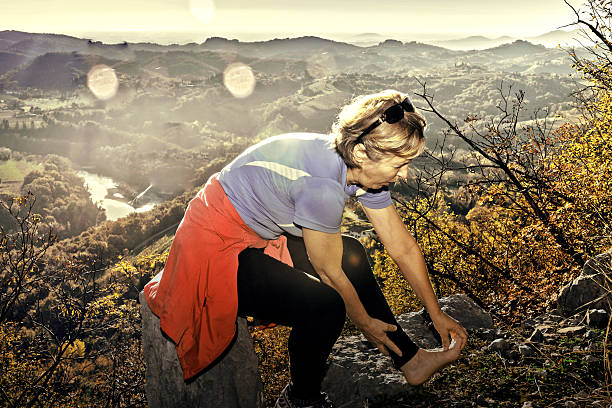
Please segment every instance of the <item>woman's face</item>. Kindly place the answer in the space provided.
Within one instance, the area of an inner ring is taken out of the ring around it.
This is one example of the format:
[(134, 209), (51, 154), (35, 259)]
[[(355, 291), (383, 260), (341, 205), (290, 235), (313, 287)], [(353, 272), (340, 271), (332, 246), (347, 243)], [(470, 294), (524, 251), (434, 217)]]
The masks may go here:
[(348, 182), (350, 177), (353, 179), (351, 184), (359, 184), (363, 187), (372, 190), (381, 188), (399, 180), (399, 178), (408, 178), (408, 166), (411, 160), (393, 155), (387, 155), (380, 159), (375, 161), (363, 156), (359, 159), (360, 168), (351, 169), (352, 173), (347, 178)]

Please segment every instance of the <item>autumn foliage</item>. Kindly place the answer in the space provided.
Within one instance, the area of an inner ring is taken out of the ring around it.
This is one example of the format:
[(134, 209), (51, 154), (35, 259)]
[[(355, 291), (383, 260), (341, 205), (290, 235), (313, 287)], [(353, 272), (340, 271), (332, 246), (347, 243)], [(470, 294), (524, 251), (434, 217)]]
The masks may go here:
[[(421, 246), (435, 287), (439, 296), (460, 292), (467, 294), (502, 317), (513, 318), (542, 309), (555, 298), (562, 284), (574, 278), (579, 272), (585, 260), (611, 247), (612, 180), (611, 176), (612, 152), (610, 137), (612, 131), (611, 92), (602, 92), (584, 108), (595, 114), (581, 123), (564, 123), (550, 129), (535, 121), (521, 121), (522, 95), (519, 91), (505, 107), (512, 106), (511, 111), (503, 110), (498, 121), (479, 128), (474, 118), (467, 118), (463, 126), (449, 122), (452, 131), (473, 145), (474, 153), (461, 164), (477, 174), (452, 191), (439, 183), (439, 179), (431, 176), (449, 171), (451, 151), (430, 152), (435, 169), (424, 172), (413, 190), (418, 192), (413, 200), (395, 197), (406, 224)], [(374, 259), (389, 298), (401, 299), (404, 294), (415, 300), (403, 283), (397, 282), (397, 270), (383, 250), (375, 250)], [(466, 215), (453, 211), (452, 203), (458, 201), (476, 202)], [(402, 300), (403, 304), (395, 304), (397, 311), (408, 310), (407, 300)], [(432, 101), (425, 89), (423, 97)], [(431, 110), (441, 115), (431, 103)]]
[[(551, 305), (562, 284), (578, 275), (585, 260), (612, 247), (612, 81), (609, 1), (589, 1), (590, 19), (577, 13), (578, 23), (583, 24), (598, 43), (589, 59), (581, 59), (573, 52), (575, 66), (587, 85), (578, 95), (579, 115), (573, 118), (549, 118), (543, 111), (529, 114), (524, 93), (506, 85), (500, 86), (499, 116), (485, 120), (466, 113), (465, 121), (451, 121), (438, 108), (425, 83), (419, 94), (429, 112), (447, 125), (449, 134), (463, 141), (470, 154), (455, 158), (455, 151), (442, 143), (422, 160), (422, 170), (408, 183), (399, 187), (395, 196), (397, 209), (422, 249), (434, 288), (439, 296), (463, 292), (508, 325)], [(53, 203), (56, 211), (38, 211), (31, 193), (4, 204), (0, 211), (10, 227), (0, 233), (0, 405), (10, 407), (83, 407), (87, 406), (136, 407), (146, 406), (137, 295), (147, 281), (164, 267), (165, 253), (127, 257), (129, 250), (137, 251), (143, 241), (171, 230), (180, 218), (191, 193), (159, 206), (146, 215), (134, 215), (115, 223), (108, 222), (79, 233), (96, 220), (97, 210), (82, 201), (85, 212), (64, 232), (65, 236), (81, 233), (56, 247), (56, 237), (47, 226), (68, 216), (74, 204), (58, 197), (64, 183), (60, 163), (48, 163), (44, 173), (28, 184), (39, 195), (39, 205)], [(289, 329), (251, 330), (269, 400), (288, 381), (286, 341)], [(363, 240), (372, 255), (373, 270), (395, 314), (421, 307), (380, 243), (370, 238)], [(223, 156), (193, 176), (198, 185), (229, 159)], [(464, 176), (458, 186), (448, 184), (447, 174), (460, 171)]]

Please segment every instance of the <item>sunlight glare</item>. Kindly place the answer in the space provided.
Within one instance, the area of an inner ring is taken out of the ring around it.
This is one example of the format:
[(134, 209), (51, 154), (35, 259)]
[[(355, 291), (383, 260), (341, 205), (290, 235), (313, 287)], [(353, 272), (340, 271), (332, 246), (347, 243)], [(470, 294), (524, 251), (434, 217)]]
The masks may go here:
[(98, 99), (107, 100), (115, 96), (118, 90), (119, 82), (114, 69), (104, 64), (99, 64), (91, 68), (87, 75), (87, 86)]
[(215, 10), (215, 6), (213, 0), (189, 0), (189, 8), (191, 12), (196, 18), (202, 22), (206, 23), (210, 22), (213, 18)]
[(251, 68), (247, 65), (237, 62), (238, 63), (233, 63), (227, 66), (223, 74), (223, 82), (226, 87), (232, 94), (235, 98), (245, 98), (252, 94), (255, 87), (255, 77)]

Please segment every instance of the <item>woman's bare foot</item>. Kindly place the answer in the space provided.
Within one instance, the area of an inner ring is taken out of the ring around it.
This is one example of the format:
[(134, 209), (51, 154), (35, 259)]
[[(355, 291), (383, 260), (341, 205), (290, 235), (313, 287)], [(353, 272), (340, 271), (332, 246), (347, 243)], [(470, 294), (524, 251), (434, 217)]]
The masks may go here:
[(408, 383), (414, 386), (422, 384), (432, 375), (443, 367), (457, 359), (460, 354), (462, 344), (456, 343), (452, 347), (445, 351), (430, 351), (419, 348), (415, 356), (402, 366), (401, 369)]

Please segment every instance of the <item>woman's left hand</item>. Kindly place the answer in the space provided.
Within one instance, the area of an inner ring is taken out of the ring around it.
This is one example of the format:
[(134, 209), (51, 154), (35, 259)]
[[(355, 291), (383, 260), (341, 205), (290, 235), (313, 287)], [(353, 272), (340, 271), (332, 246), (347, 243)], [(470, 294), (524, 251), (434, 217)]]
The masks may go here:
[(456, 343), (459, 343), (461, 349), (463, 349), (467, 342), (467, 333), (464, 327), (459, 322), (442, 311), (438, 313), (430, 316), (434, 325), (442, 340), (443, 349), (448, 350), (450, 345), (450, 341), (449, 337), (455, 340)]

